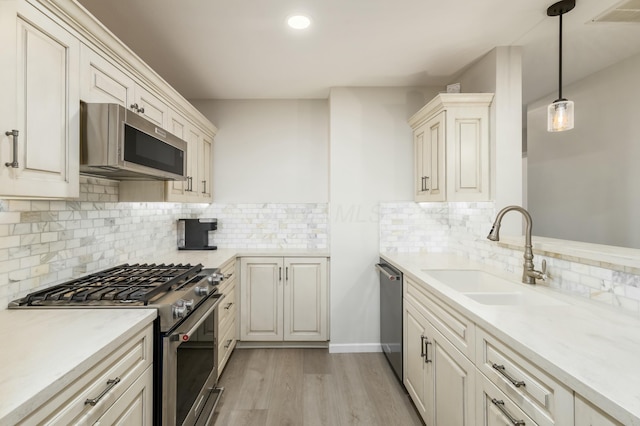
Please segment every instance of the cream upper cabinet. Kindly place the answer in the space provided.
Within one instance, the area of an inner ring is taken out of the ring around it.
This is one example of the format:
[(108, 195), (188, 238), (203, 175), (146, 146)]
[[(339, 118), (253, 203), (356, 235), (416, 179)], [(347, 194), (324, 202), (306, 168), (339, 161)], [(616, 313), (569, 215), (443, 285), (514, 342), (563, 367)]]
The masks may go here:
[(409, 122), (414, 132), (414, 200), (418, 202), (427, 201), (481, 201), (490, 199), (491, 172), (490, 164), (489, 109), (494, 94), (440, 94), (410, 118)]
[(404, 383), (426, 425), (473, 425), (475, 417), (475, 382), (476, 376), (474, 364), (445, 338), (426, 318), (426, 308), (405, 299), (404, 312), (404, 338), (403, 347), (404, 365)]
[(11, 197), (46, 198), (50, 199), (79, 197), (79, 59), (80, 41), (59, 23), (25, 1), (1, 1), (0, 6), (0, 42), (3, 65), (0, 69), (0, 84), (3, 96), (0, 109), (0, 196)]
[(89, 103), (116, 103), (128, 108), (134, 103), (134, 96), (135, 84), (133, 79), (105, 58), (97, 53), (88, 46), (83, 44), (81, 47), (80, 62), (81, 71), (80, 78), (80, 96), (83, 101)]
[(200, 189), (198, 195), (202, 202), (213, 202), (213, 153), (213, 138), (211, 138), (204, 133), (200, 141), (200, 145), (198, 160), (198, 169), (199, 187)]
[(241, 259), (240, 280), (240, 340), (249, 341), (323, 341), (328, 340), (327, 297), (327, 259), (310, 257), (255, 257)]
[(153, 123), (162, 128), (166, 129), (169, 121), (169, 108), (165, 101), (141, 85), (136, 85), (134, 95), (134, 103), (129, 107)]
[(446, 197), (445, 178), (445, 116), (446, 112), (442, 111), (421, 125), (414, 132), (415, 172), (415, 192), (414, 197), (415, 201), (445, 201)]

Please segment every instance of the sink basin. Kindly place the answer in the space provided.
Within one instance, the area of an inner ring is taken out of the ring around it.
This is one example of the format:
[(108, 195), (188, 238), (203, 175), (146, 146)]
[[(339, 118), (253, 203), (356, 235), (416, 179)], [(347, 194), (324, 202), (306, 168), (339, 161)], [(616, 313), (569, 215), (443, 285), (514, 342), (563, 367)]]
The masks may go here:
[(442, 283), (455, 290), (463, 293), (508, 292), (518, 291), (519, 289), (515, 284), (492, 274), (479, 270), (423, 270)]
[(519, 284), (480, 270), (426, 270), (422, 270), (443, 284), (471, 299), (478, 303), (485, 305), (521, 306), (530, 305), (546, 306), (559, 305), (565, 305), (565, 302), (543, 294)]
[(462, 293), (467, 297), (481, 304), (488, 305), (534, 305), (541, 306), (564, 305), (565, 303), (559, 300), (531, 291), (524, 292), (492, 293)]

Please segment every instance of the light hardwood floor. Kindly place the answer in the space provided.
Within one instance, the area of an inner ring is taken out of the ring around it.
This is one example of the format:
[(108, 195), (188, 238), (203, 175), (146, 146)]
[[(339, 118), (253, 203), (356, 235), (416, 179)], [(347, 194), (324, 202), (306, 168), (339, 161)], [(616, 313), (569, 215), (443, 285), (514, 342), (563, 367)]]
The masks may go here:
[(381, 353), (329, 354), (327, 349), (235, 349), (218, 384), (226, 389), (216, 410), (215, 426), (234, 425), (312, 426), (375, 425), (423, 425), (412, 404)]

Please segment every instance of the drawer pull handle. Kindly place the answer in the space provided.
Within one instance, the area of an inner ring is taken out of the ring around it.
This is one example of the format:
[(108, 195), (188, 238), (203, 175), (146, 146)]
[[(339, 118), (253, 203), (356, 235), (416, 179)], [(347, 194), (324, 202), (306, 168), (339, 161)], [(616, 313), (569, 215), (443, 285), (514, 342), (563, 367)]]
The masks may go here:
[(101, 394), (94, 398), (92, 398), (86, 399), (84, 404), (87, 405), (95, 406), (109, 391), (119, 383), (121, 379), (118, 377), (114, 378), (116, 379), (109, 379), (107, 382), (107, 387), (103, 390)]
[(525, 421), (516, 419), (509, 411), (505, 408), (503, 400), (498, 400), (494, 398), (492, 398), (491, 402), (505, 415), (514, 426), (525, 426)]
[(506, 372), (504, 365), (499, 365), (493, 362), (492, 367), (493, 368), (506, 378), (517, 388), (526, 386), (525, 382), (523, 381), (519, 381), (515, 379), (510, 375)]
[(229, 310), (230, 308), (233, 304), (233, 302), (229, 302), (224, 308), (225, 310)]
[(224, 348), (227, 349), (229, 348), (233, 341), (233, 339), (229, 339), (225, 345)]

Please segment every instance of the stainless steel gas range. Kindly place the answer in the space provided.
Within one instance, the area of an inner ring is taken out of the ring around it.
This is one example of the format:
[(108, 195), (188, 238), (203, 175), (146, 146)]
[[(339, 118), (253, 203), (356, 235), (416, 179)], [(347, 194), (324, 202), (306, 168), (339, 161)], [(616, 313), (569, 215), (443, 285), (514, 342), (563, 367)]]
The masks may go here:
[(217, 269), (203, 269), (203, 265), (175, 264), (124, 264), (35, 292), (8, 304), (11, 309), (46, 308), (156, 308), (159, 314), (155, 324), (154, 377), (154, 424), (167, 426), (180, 425), (202, 425), (210, 423), (223, 389), (217, 387), (217, 319), (216, 310), (224, 295), (217, 292), (217, 286), (224, 278)]

